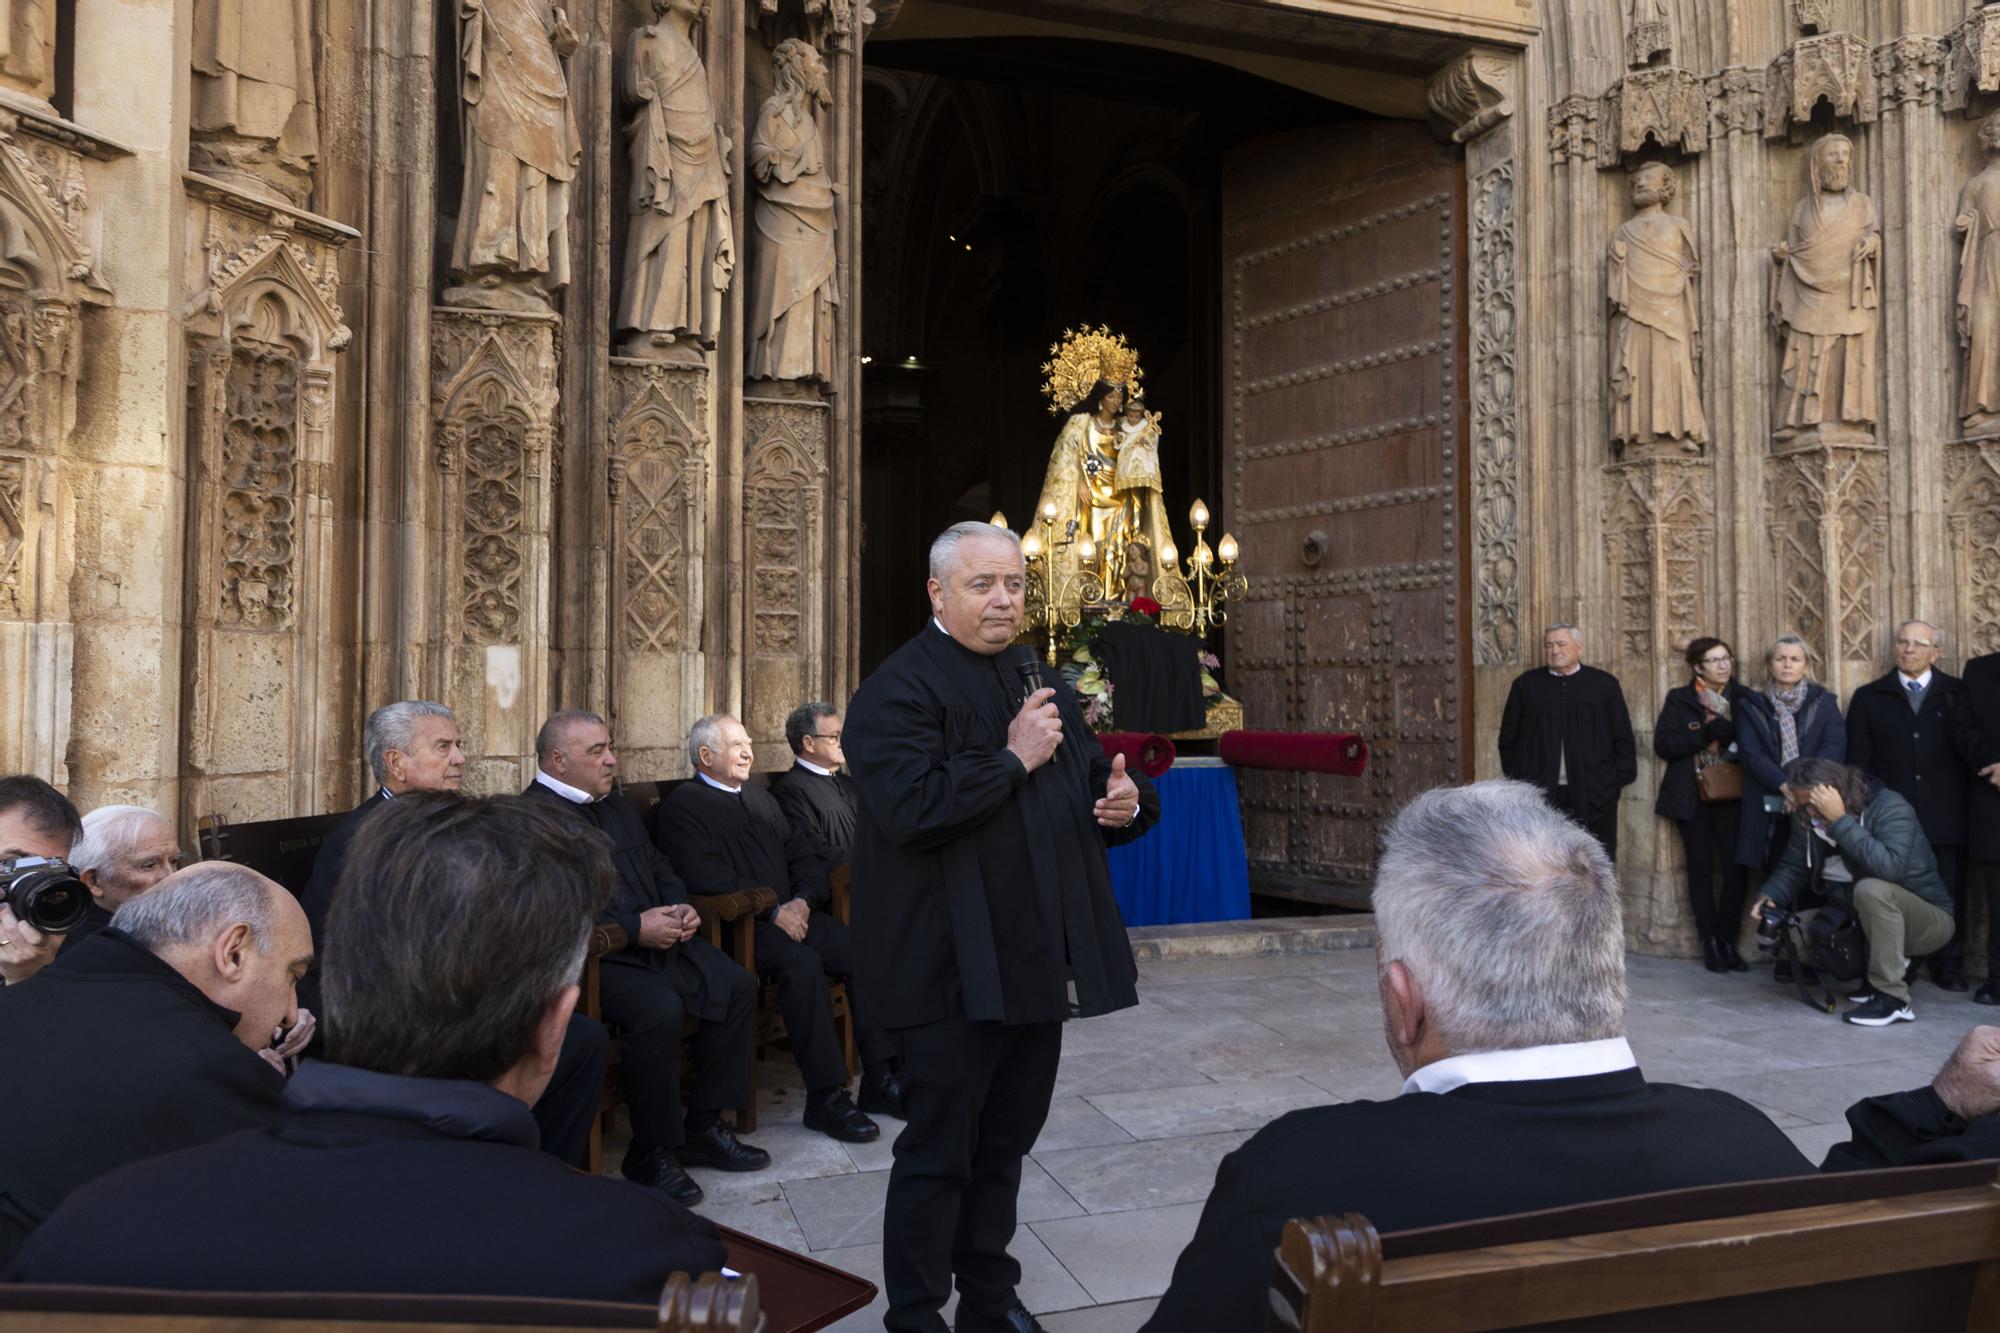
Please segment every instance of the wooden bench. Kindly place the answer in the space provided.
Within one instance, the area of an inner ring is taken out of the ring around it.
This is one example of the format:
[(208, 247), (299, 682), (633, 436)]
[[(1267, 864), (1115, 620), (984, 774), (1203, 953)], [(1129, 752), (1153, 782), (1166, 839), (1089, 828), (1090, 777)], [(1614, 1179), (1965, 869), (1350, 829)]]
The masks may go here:
[(1266, 1333), (1470, 1333), (1474, 1330), (1560, 1328), (1566, 1333), (1659, 1333), (1690, 1328), (1706, 1333), (1763, 1333), (1786, 1328), (1825, 1333), (2000, 1329), (2000, 1163), (1975, 1162), (1705, 1187), (1383, 1235), (1357, 1214), (1291, 1221), (1284, 1230), (1270, 1291)]
[(300, 896), (307, 887), (322, 844), (349, 812), (340, 812), (232, 825), (222, 814), (201, 815), (197, 823), (199, 857), (204, 860), (223, 860), (246, 865)]
[(733, 1282), (713, 1272), (696, 1278), (676, 1273), (665, 1285), (657, 1308), (612, 1302), (519, 1297), (175, 1291), (51, 1285), (0, 1286), (0, 1333), (262, 1333), (379, 1333), (427, 1325), (447, 1327), (458, 1333), (531, 1327), (538, 1330), (641, 1328), (667, 1333), (775, 1333), (761, 1312), (757, 1277), (751, 1274)]

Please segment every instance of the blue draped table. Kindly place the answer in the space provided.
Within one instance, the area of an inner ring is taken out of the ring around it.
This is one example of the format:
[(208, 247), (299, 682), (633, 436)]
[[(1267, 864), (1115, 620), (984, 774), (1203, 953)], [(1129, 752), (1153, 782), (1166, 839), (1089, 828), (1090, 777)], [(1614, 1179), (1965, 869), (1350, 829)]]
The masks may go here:
[(1144, 836), (1132, 843), (1107, 849), (1114, 893), (1127, 926), (1248, 919), (1250, 912), (1247, 858), (1234, 770), (1217, 758), (1183, 758), (1154, 781), (1161, 800), (1161, 820)]

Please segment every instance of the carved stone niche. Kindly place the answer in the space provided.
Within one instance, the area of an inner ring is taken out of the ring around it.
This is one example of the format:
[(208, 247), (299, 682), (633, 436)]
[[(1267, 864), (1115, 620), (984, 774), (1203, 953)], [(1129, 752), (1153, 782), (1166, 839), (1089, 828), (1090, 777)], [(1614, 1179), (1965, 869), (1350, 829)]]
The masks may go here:
[(1992, 554), (2000, 548), (2000, 440), (1989, 439), (1949, 445), (1945, 456), (1947, 505), (1946, 516), (1950, 533), (1957, 632), (1963, 658), (2000, 650), (2000, 562)]
[(0, 108), (0, 278), (0, 683), (0, 771), (31, 772), (61, 782), (70, 652), (68, 592), (74, 559), (64, 535), (73, 503), (65, 459), (76, 419), (82, 310), (111, 296), (98, 277), (86, 234), (89, 222), (82, 159), (119, 157), (126, 151), (55, 118)]
[(1889, 514), (1887, 451), (1879, 446), (1816, 445), (1777, 454), (1767, 460), (1768, 529), (1779, 594), (1777, 622), (1804, 638), (1812, 651), (1817, 678), (1843, 694), (1879, 672), (1877, 638), (1888, 616)]
[(335, 781), (352, 756), (322, 752), (322, 739), (338, 734), (335, 719), (322, 715), (339, 701), (322, 683), (339, 651), (329, 619), (335, 604), (335, 498), (331, 492), (335, 356), (352, 338), (337, 300), (339, 250), (358, 233), (348, 227), (191, 173), (186, 175), (187, 288), (195, 293), (183, 314), (188, 346), (187, 444), (191, 502), (183, 604), (187, 623), (185, 691), (189, 712), (182, 797), (187, 814), (225, 812), (237, 819), (281, 817), (317, 809), (317, 782)]
[(2000, 93), (2000, 4), (1987, 4), (1974, 12), (1955, 29), (1948, 42), (1949, 53), (1942, 78), (1942, 105), (1949, 110), (1973, 111), (1976, 94)]
[(671, 366), (650, 360), (612, 358), (612, 415), (608, 483), (612, 528), (610, 579), (612, 701), (620, 749), (633, 773), (685, 772), (684, 742), (688, 722), (706, 712), (701, 631), (704, 622), (705, 556), (708, 536), (707, 507), (713, 467), (709, 421), (710, 375), (703, 365)]
[(782, 744), (785, 715), (803, 701), (823, 697), (827, 675), (825, 591), (827, 568), (825, 538), (829, 472), (830, 412), (826, 405), (808, 400), (744, 399), (746, 458), (743, 504), (747, 642), (744, 722), (758, 744)]
[(433, 507), (430, 597), (443, 608), (430, 669), (456, 713), (468, 755), (464, 787), (480, 795), (517, 790), (531, 777), (533, 736), (548, 701), (549, 547), (553, 486), (550, 471), (556, 434), (559, 319), (553, 315), (443, 307), (434, 309), (432, 328), (432, 398), (438, 503)]
[(1649, 138), (1660, 146), (1692, 157), (1707, 148), (1711, 110), (1708, 91), (1703, 81), (1690, 71), (1664, 66), (1631, 72), (1614, 84), (1605, 97), (1609, 130), (1599, 141), (1600, 165), (1607, 168), (1619, 165), (1625, 157), (1643, 150)]
[(1878, 98), (1871, 51), (1863, 37), (1850, 33), (1824, 33), (1802, 37), (1770, 63), (1766, 73), (1763, 134), (1768, 139), (1784, 138), (1790, 133), (1804, 133), (1820, 100), (1826, 100), (1837, 118), (1856, 124), (1873, 123), (1878, 115)]

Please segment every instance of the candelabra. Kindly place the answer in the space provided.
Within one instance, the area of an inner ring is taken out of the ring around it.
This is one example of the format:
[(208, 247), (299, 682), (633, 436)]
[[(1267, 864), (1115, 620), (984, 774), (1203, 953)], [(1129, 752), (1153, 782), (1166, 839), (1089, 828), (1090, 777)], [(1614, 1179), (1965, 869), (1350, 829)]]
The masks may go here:
[[(1087, 607), (1101, 607), (1105, 601), (1105, 582), (1097, 566), (1099, 553), (1095, 541), (1087, 531), (1078, 531), (1074, 523), (1058, 534), (1055, 505), (1049, 503), (1038, 516), (1037, 524), (1022, 536), (1021, 545), (1026, 564), (1026, 628), (1045, 637), (1045, 659), (1051, 667), (1057, 664), (1060, 640), (1065, 631), (1078, 627)], [(1065, 571), (1057, 554), (1066, 549), (1074, 556), (1073, 567)], [(997, 526), (1006, 526), (1004, 514), (996, 513), (991, 521)]]
[(1204, 538), (1211, 516), (1204, 502), (1197, 498), (1188, 514), (1197, 539), (1184, 568), (1176, 549), (1169, 540), (1158, 553), (1161, 568), (1155, 580), (1156, 598), (1162, 605), (1162, 621), (1205, 639), (1211, 629), (1226, 622), (1226, 602), (1241, 601), (1248, 593), (1247, 579), (1235, 569), (1240, 549), (1234, 537), (1225, 531), (1213, 551)]

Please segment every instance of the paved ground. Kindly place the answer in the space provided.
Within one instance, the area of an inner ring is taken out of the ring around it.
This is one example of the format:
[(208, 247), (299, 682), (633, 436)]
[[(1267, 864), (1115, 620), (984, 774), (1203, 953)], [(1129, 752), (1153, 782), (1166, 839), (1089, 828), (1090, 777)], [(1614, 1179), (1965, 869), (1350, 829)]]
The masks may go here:
[[(1023, 1265), (1022, 1297), (1054, 1333), (1127, 1333), (1146, 1319), (1194, 1225), (1219, 1159), (1270, 1118), (1301, 1106), (1395, 1095), (1401, 1084), (1383, 1048), (1370, 949), (1316, 955), (1143, 963), (1138, 1008), (1068, 1027), (1053, 1113), (1024, 1174), (1015, 1254)], [(1649, 1078), (1727, 1089), (1765, 1109), (1815, 1162), (1844, 1135), (1843, 1111), (1862, 1096), (1926, 1083), (1965, 1031), (1993, 1013), (1920, 982), (1912, 995), (1919, 1022), (1882, 1030), (1858, 1029), (1808, 1009), (1761, 971), (1718, 977), (1691, 963), (1632, 958), (1627, 1032)], [(800, 1128), (796, 1074), (786, 1065), (759, 1069), (762, 1127), (753, 1140), (774, 1154), (772, 1169), (746, 1176), (697, 1171), (710, 1199), (700, 1210), (719, 1222), (782, 1243), (881, 1283), (880, 1224), (895, 1121), (876, 1145), (846, 1147)], [(880, 1330), (878, 1304), (835, 1325), (843, 1333)], [(606, 1151), (613, 1170), (624, 1147), (622, 1137)]]

